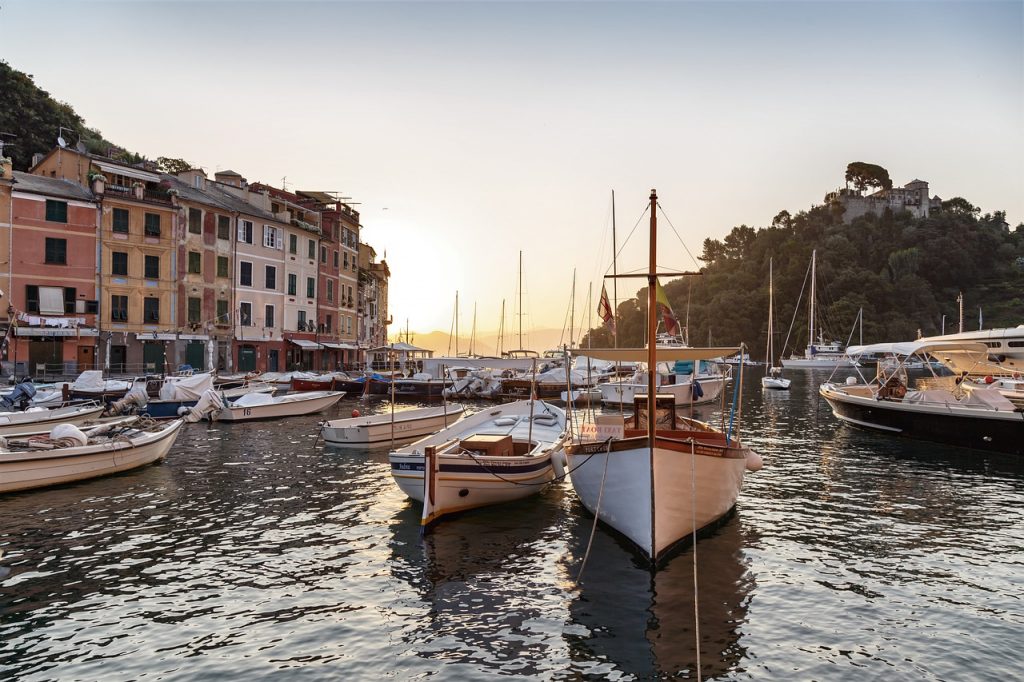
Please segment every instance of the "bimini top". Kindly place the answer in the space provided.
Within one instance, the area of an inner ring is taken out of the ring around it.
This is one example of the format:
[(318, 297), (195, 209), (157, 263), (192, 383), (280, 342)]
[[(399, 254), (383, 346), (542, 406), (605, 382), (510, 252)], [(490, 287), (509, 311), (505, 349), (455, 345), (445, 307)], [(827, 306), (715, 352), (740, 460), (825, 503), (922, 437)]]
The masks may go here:
[[(681, 347), (656, 347), (656, 357), (658, 361), (685, 361), (708, 360), (727, 357), (740, 351), (740, 347)], [(589, 348), (584, 350), (578, 349), (577, 354), (596, 359), (617, 362), (645, 362), (648, 358), (648, 348)]]
[(986, 361), (988, 354), (988, 348), (984, 343), (976, 341), (950, 340), (946, 341), (936, 340), (920, 340), (911, 342), (899, 342), (881, 343), (848, 347), (846, 351), (847, 356), (855, 357), (867, 354), (887, 353), (899, 356), (906, 356), (930, 354), (940, 359), (946, 353), (968, 354), (977, 356), (978, 361)]

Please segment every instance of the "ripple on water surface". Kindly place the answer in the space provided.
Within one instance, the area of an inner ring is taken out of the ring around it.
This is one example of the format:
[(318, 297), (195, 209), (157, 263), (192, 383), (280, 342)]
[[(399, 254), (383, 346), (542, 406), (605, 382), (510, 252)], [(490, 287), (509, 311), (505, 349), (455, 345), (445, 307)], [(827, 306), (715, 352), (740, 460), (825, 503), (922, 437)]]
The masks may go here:
[[(482, 679), (495, 675), (623, 679), (695, 675), (698, 656), (704, 679), (1010, 679), (1020, 670), (1015, 650), (1024, 631), (1024, 614), (1017, 582), (1024, 554), (1022, 467), (1016, 460), (895, 439), (841, 427), (814, 392), (821, 373), (795, 374), (791, 392), (761, 396), (755, 382), (743, 402), (743, 435), (764, 455), (765, 469), (748, 477), (735, 515), (653, 575), (614, 537), (599, 527), (591, 540), (592, 522), (564, 483), (522, 502), (463, 514), (421, 535), (418, 508), (406, 500), (391, 480), (385, 447), (363, 452), (321, 446), (315, 416), (274, 423), (189, 425), (163, 464), (81, 484), (0, 497), (0, 674), (23, 679), (183, 679), (280, 674), (309, 678), (382, 674)], [(346, 400), (329, 416), (348, 416), (356, 402)], [(717, 421), (718, 412), (704, 409), (700, 415)]]

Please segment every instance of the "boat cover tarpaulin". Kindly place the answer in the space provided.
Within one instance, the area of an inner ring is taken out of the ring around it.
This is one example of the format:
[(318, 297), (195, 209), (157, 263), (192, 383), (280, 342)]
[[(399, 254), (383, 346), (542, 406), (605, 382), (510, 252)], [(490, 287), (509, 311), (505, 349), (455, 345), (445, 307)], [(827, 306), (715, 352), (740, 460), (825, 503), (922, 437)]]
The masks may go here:
[(159, 395), (160, 399), (170, 401), (198, 401), (205, 391), (213, 388), (213, 377), (209, 372), (186, 377), (168, 377), (160, 388)]
[(274, 397), (266, 393), (249, 393), (240, 397), (236, 400), (232, 402), (232, 406), (249, 407), (261, 405), (268, 405), (276, 402)]

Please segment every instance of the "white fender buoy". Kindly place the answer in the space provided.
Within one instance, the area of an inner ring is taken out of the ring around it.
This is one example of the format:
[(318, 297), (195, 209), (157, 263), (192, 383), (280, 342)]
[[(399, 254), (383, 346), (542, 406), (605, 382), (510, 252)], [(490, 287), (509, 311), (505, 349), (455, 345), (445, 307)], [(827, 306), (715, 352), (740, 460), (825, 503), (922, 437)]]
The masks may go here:
[(566, 474), (567, 462), (565, 453), (563, 449), (559, 449), (558, 451), (551, 454), (551, 461), (556, 478), (564, 478)]
[(752, 449), (748, 449), (746, 456), (746, 470), (753, 472), (759, 471), (763, 466), (763, 461), (760, 455)]

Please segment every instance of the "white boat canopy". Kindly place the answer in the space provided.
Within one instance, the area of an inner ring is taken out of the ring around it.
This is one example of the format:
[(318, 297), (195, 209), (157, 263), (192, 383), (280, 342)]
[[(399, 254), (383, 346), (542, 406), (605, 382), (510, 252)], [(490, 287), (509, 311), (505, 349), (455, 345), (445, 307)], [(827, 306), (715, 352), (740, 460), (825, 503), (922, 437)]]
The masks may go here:
[[(740, 351), (740, 347), (657, 347), (656, 352), (657, 361), (685, 361), (708, 360), (727, 357)], [(592, 348), (585, 351), (586, 357), (617, 362), (642, 362), (648, 359), (648, 348), (612, 348), (600, 349)]]
[(976, 357), (977, 361), (982, 362), (986, 360), (988, 355), (988, 348), (983, 342), (961, 341), (952, 340), (948, 341), (930, 341), (920, 340), (911, 342), (890, 342), (848, 347), (846, 351), (847, 356), (856, 357), (867, 354), (886, 353), (901, 356), (921, 355), (930, 354), (940, 359), (943, 354), (952, 352), (962, 356), (971, 355)]

